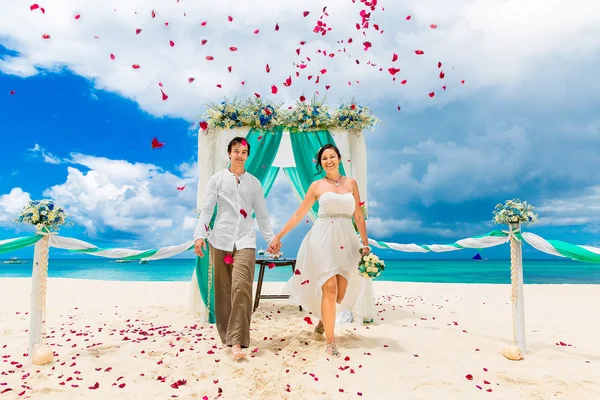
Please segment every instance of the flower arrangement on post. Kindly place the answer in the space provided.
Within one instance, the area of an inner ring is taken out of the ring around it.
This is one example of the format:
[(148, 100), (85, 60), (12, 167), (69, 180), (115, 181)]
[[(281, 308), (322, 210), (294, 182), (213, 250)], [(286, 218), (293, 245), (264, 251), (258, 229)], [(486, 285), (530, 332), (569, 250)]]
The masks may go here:
[(506, 200), (504, 204), (497, 204), (493, 212), (494, 216), (493, 221), (497, 224), (533, 224), (538, 222), (538, 216), (534, 211), (534, 207), (530, 204), (517, 198), (518, 199)]
[(269, 130), (281, 124), (283, 117), (281, 109), (281, 104), (274, 104), (260, 98), (255, 98), (253, 99), (248, 99), (243, 109), (242, 120), (244, 125), (247, 125), (253, 128), (258, 129)]
[(206, 113), (204, 117), (209, 126), (213, 128), (230, 129), (244, 126), (244, 122), (242, 120), (243, 109), (241, 103), (237, 100), (229, 101), (227, 99), (219, 104), (211, 103), (208, 106)]
[(299, 131), (312, 131), (326, 129), (333, 127), (333, 120), (329, 111), (329, 107), (325, 104), (324, 100), (318, 100), (315, 96), (309, 103), (299, 99), (287, 116), (285, 125), (296, 128)]
[(342, 129), (354, 133), (359, 133), (368, 128), (374, 129), (374, 125), (380, 122), (373, 114), (369, 107), (357, 105), (353, 98), (352, 103), (346, 104), (342, 103), (334, 115), (334, 123), (336, 128)]
[(41, 230), (45, 228), (46, 231), (52, 231), (57, 230), (60, 226), (67, 225), (67, 219), (68, 215), (62, 207), (58, 206), (51, 200), (33, 200), (28, 203), (21, 211), (19, 216), (14, 221), (18, 223), (26, 223), (37, 227), (37, 229)]
[(359, 262), (358, 267), (359, 273), (362, 277), (367, 278), (375, 278), (379, 276), (381, 272), (385, 270), (385, 265), (384, 261), (380, 260), (378, 256), (371, 252), (370, 254), (363, 256)]

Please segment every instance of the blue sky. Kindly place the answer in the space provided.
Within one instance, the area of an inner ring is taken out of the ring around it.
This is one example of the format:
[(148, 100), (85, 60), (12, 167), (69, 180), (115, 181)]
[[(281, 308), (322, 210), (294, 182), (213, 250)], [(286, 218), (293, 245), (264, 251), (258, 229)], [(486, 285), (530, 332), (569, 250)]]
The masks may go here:
[[(16, 2), (7, 7), (12, 19), (0, 21), (0, 113), (2, 119), (0, 157), (0, 240), (23, 235), (31, 230), (11, 222), (26, 200), (52, 197), (70, 211), (76, 224), (61, 233), (103, 246), (150, 248), (178, 244), (192, 237), (197, 180), (197, 136), (194, 127), (208, 102), (269, 92), (270, 84), (278, 84), (279, 94), (270, 98), (290, 104), (301, 94), (310, 95), (330, 83), (329, 105), (353, 98), (372, 107), (382, 123), (366, 135), (369, 160), (370, 238), (401, 243), (446, 243), (492, 230), (491, 212), (495, 204), (517, 196), (537, 205), (541, 223), (528, 229), (546, 238), (600, 246), (600, 185), (598, 180), (600, 139), (600, 85), (594, 74), (600, 58), (599, 12), (590, 12), (585, 1), (561, 2), (486, 2), (486, 6), (463, 0), (452, 7), (434, 0), (418, 4), (391, 2), (372, 14), (385, 33), (380, 35), (371, 28), (363, 39), (354, 27), (361, 5), (347, 1), (333, 1), (325, 20), (333, 29), (324, 38), (311, 32), (323, 6), (317, 1), (289, 2), (269, 8), (263, 3), (227, 1), (210, 10), (191, 2), (131, 1), (125, 7), (116, 2), (89, 1), (85, 6), (67, 0), (53, 2), (44, 15)], [(303, 76), (287, 89), (280, 82), (297, 71), (292, 63), (300, 61), (294, 51), (301, 39), (309, 43), (301, 51), (313, 59), (314, 69), (328, 68), (328, 75), (317, 88)], [(278, 181), (268, 201), (275, 227), (280, 228), (297, 204), (284, 179)], [(408, 79), (407, 86), (392, 81), (386, 71), (393, 53), (398, 53), (402, 79)], [(286, 241), (287, 254), (294, 254), (308, 226), (302, 224)], [(490, 258), (508, 258), (508, 247), (485, 250)], [(418, 257), (472, 257), (471, 251)], [(345, 54), (337, 41), (350, 37), (356, 41)], [(156, 136), (167, 146), (152, 151), (149, 141)], [(327, 48), (337, 56), (329, 60), (313, 52)], [(411, 257), (415, 255), (383, 251), (384, 257)], [(438, 60), (443, 60), (446, 79), (439, 80)], [(358, 41), (370, 40), (374, 46), (366, 53)], [(526, 247), (526, 257), (544, 257), (541, 253)], [(158, 82), (162, 82), (169, 99), (162, 102)], [(380, 64), (385, 72), (366, 66), (367, 61)], [(232, 44), (240, 48), (239, 55), (226, 50)], [(31, 249), (14, 254), (30, 258)], [(272, 67), (271, 75), (264, 72), (265, 62)], [(415, 56), (414, 49), (424, 49), (424, 56)], [(216, 60), (210, 63), (203, 58), (210, 53)], [(137, 72), (131, 68), (132, 62), (143, 66)], [(205, 47), (198, 44), (203, 37), (210, 41)], [(234, 73), (228, 74), (224, 66), (233, 65)], [(549, 10), (547, 15), (539, 15), (539, 7)], [(312, 11), (303, 19), (302, 10)], [(150, 18), (152, 8), (159, 16)], [(435, 91), (433, 100), (426, 94)]]

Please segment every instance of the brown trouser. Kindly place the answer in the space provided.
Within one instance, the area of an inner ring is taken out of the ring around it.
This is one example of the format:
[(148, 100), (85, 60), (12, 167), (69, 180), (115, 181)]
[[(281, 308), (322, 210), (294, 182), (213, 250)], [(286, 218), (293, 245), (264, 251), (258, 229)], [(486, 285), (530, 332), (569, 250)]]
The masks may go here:
[[(230, 346), (238, 344), (245, 349), (250, 345), (250, 326), (252, 311), (252, 295), (256, 256), (255, 249), (244, 249), (228, 252), (216, 249), (211, 244), (210, 249), (213, 258), (214, 274), (215, 305), (216, 325), (223, 344)], [(233, 257), (233, 265), (225, 264), (224, 257), (230, 253)]]

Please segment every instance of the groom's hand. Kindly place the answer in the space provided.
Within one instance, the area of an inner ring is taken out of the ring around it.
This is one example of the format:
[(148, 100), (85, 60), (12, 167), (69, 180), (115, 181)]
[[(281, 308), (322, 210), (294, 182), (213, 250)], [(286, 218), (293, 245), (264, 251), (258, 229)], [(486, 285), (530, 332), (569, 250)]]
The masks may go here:
[(204, 255), (203, 249), (204, 251), (206, 248), (205, 240), (200, 238), (196, 240), (194, 246), (194, 250), (195, 254), (202, 258)]

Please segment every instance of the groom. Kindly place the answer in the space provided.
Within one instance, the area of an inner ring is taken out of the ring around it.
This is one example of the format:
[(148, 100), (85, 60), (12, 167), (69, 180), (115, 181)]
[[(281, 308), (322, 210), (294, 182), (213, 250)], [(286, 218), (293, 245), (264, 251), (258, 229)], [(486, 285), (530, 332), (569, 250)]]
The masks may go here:
[[(256, 255), (256, 235), (252, 215), (254, 210), (259, 228), (267, 243), (271, 243), (274, 237), (268, 214), (263, 190), (258, 179), (245, 170), (245, 163), (250, 153), (250, 145), (243, 137), (236, 137), (228, 143), (227, 151), (231, 166), (211, 176), (207, 184), (205, 196), (194, 234), (194, 252), (202, 258), (206, 249), (205, 238), (209, 243), (214, 268), (215, 311), (217, 328), (223, 344), (231, 347), (234, 359), (239, 360), (245, 358), (246, 354), (243, 349), (249, 347), (250, 337), (249, 333), (252, 311), (252, 294)], [(218, 208), (213, 230), (209, 232), (209, 224), (213, 216), (215, 204)]]

